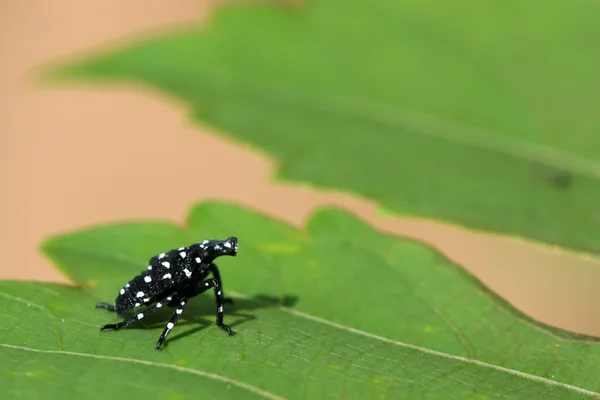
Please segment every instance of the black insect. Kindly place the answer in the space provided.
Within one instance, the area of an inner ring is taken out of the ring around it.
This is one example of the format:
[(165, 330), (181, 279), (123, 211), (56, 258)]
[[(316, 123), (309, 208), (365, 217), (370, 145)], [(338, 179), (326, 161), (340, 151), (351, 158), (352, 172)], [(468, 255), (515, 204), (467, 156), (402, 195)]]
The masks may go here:
[[(222, 284), (218, 268), (213, 262), (218, 257), (223, 255), (236, 256), (238, 246), (237, 237), (230, 237), (225, 240), (206, 240), (201, 243), (174, 249), (151, 258), (147, 269), (131, 280), (122, 288), (113, 305), (102, 302), (97, 303), (96, 307), (114, 311), (120, 316), (138, 307), (145, 306), (149, 307), (133, 317), (116, 324), (109, 324), (102, 326), (99, 330), (112, 329), (116, 330), (126, 327), (165, 306), (176, 309), (159, 338), (155, 349), (159, 349), (169, 333), (175, 326), (189, 299), (213, 288), (216, 299), (216, 325), (231, 335), (232, 331), (229, 326), (223, 324), (223, 303), (232, 303), (231, 299), (224, 298)], [(213, 279), (206, 279), (209, 273), (213, 275)]]

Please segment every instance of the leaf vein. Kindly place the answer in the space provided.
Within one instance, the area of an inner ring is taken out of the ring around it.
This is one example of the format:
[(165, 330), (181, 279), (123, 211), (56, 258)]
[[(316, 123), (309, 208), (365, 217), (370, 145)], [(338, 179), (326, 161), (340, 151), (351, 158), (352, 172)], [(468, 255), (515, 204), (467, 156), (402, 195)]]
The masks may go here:
[[(246, 83), (235, 82), (238, 86), (251, 91), (255, 96), (271, 102), (305, 108), (306, 110), (337, 115), (344, 117), (352, 116), (392, 127), (404, 127), (414, 134), (433, 137), (450, 142), (482, 149), (523, 159), (561, 168), (600, 180), (600, 165), (597, 161), (567, 152), (548, 145), (537, 143), (522, 139), (491, 129), (450, 120), (430, 113), (404, 109), (372, 100), (357, 101), (334, 95), (321, 93), (319, 98), (306, 94), (281, 83), (276, 86), (256, 88)], [(206, 85), (216, 86), (226, 84), (228, 88), (233, 84), (229, 76), (226, 83), (220, 83), (221, 79), (205, 74), (206, 81), (211, 83)], [(151, 86), (155, 83), (147, 81)]]
[[(516, 370), (492, 364), (482, 361), (454, 355), (395, 340), (350, 327), (316, 316), (302, 312), (283, 306), (276, 306), (277, 309), (295, 316), (324, 324), (352, 333), (391, 344), (398, 346), (415, 350), (424, 353), (457, 361), (468, 364), (491, 369), (534, 381), (544, 384), (562, 388), (568, 390), (583, 394), (600, 398), (600, 393), (592, 391), (568, 384)], [(258, 300), (252, 299), (238, 292), (231, 291), (229, 292), (238, 297), (263, 303)]]
[(0, 296), (4, 297), (8, 299), (32, 306), (41, 310), (47, 313), (51, 318), (56, 335), (57, 339), (57, 348), (62, 351), (62, 339), (60, 331), (58, 324), (58, 319), (49, 309), (45, 307), (22, 298), (2, 292), (0, 292)]
[(1, 343), (0, 344), (2, 347), (39, 353), (66, 355), (91, 358), (105, 360), (117, 361), (169, 369), (192, 374), (234, 385), (241, 388), (269, 399), (280, 400), (286, 400), (284, 398), (260, 388), (248, 384), (243, 382), (220, 375), (196, 369), (187, 368), (182, 366), (153, 362), (144, 360), (102, 355), (82, 353), (60, 350), (43, 350)]

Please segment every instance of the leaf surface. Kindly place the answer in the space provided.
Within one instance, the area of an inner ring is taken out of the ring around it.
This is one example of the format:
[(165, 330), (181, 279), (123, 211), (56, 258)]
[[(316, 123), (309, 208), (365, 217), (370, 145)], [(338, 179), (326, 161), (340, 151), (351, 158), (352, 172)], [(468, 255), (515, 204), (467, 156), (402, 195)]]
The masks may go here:
[(348, 191), (373, 199), (392, 212), (438, 219), (586, 251), (599, 252), (600, 137), (597, 133), (600, 85), (600, 4), (596, 1), (530, 0), (444, 2), (410, 1), (305, 0), (298, 8), (269, 4), (237, 4), (220, 7), (207, 27), (189, 29), (137, 43), (58, 70), (56, 76), (144, 82), (188, 101), (196, 118), (223, 132), (270, 153), (279, 164), (279, 177), (316, 186)]
[[(582, 338), (535, 323), (492, 294), (467, 273), (424, 244), (380, 234), (349, 214), (335, 209), (321, 209), (312, 218), (306, 230), (300, 231), (261, 215), (230, 205), (207, 203), (194, 207), (184, 228), (161, 222), (130, 223), (97, 227), (51, 239), (42, 245), (45, 252), (79, 287), (29, 282), (0, 282), (0, 310), (4, 322), (0, 327), (0, 385), (10, 398), (44, 392), (57, 395), (67, 389), (90, 398), (106, 398), (106, 394), (137, 393), (166, 398), (300, 398), (481, 399), (585, 399), (600, 396), (600, 345), (594, 338)], [(161, 352), (153, 348), (172, 310), (164, 309), (126, 330), (98, 332), (99, 325), (118, 321), (115, 315), (93, 307), (97, 301), (113, 301), (123, 283), (146, 268), (148, 259), (159, 252), (211, 238), (236, 235), (240, 241), (238, 257), (218, 259), (226, 295), (234, 298), (235, 304), (225, 306), (225, 321), (237, 332), (231, 338), (214, 326), (214, 300), (209, 293), (192, 299)]]

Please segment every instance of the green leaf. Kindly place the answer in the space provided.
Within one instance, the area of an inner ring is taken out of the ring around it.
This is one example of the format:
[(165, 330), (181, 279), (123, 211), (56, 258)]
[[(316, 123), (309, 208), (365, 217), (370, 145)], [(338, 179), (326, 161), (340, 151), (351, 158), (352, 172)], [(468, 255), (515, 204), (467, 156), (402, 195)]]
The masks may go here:
[(195, 117), (219, 130), (267, 151), (279, 164), (279, 177), (320, 187), (341, 189), (368, 197), (393, 212), (438, 219), (586, 251), (600, 253), (600, 212), (597, 204), (600, 197), (600, 137), (597, 132), (600, 85), (600, 2), (583, 0), (529, 0), (441, 2), (409, 1), (304, 0), (299, 7), (264, 4), (238, 4), (221, 7), (207, 27), (186, 29), (129, 46), (55, 71), (55, 77), (108, 79), (145, 82), (191, 103)]
[[(464, 271), (427, 246), (378, 233), (349, 214), (333, 208), (316, 212), (303, 232), (256, 213), (230, 205), (208, 203), (194, 207), (184, 229), (158, 221), (97, 227), (45, 241), (42, 249), (79, 287), (29, 282), (0, 282), (0, 313), (4, 316), (0, 331), (0, 385), (10, 398), (27, 397), (43, 392), (57, 397), (66, 390), (90, 398), (105, 398), (107, 394), (130, 393), (162, 398), (251, 398), (448, 399), (585, 399), (600, 395), (600, 345), (596, 339), (582, 337), (540, 325), (510, 307)], [(93, 307), (97, 301), (112, 301), (123, 284), (146, 267), (149, 257), (166, 250), (210, 238), (236, 235), (240, 241), (238, 257), (218, 259), (226, 294), (236, 302), (225, 307), (225, 320), (237, 333), (230, 338), (214, 325), (214, 298), (207, 294), (192, 299), (161, 352), (153, 348), (172, 310), (164, 309), (126, 330), (98, 332), (99, 325), (119, 321), (115, 315)]]

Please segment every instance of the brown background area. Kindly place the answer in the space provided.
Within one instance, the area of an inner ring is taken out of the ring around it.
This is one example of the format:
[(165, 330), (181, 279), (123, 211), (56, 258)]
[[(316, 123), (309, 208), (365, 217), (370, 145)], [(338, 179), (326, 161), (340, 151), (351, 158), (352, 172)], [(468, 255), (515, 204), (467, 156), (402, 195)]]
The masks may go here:
[[(106, 0), (102, 2), (7, 0), (0, 4), (0, 49), (2, 56), (0, 83), (1, 197), (0, 252), (3, 262), (0, 268), (0, 279), (28, 279), (62, 282), (66, 280), (38, 253), (37, 246), (44, 237), (92, 225), (128, 219), (157, 218), (181, 222), (192, 204), (205, 199), (224, 199), (252, 208), (300, 227), (315, 208), (324, 205), (336, 205), (353, 212), (381, 230), (424, 241), (440, 250), (522, 311), (543, 322), (566, 329), (600, 336), (600, 296), (596, 296), (600, 275), (600, 264), (597, 260), (508, 238), (474, 232), (448, 224), (409, 218), (380, 219), (375, 217), (375, 204), (346, 194), (310, 190), (274, 182), (269, 179), (276, 166), (269, 159), (223, 139), (203, 127), (193, 126), (186, 118), (186, 107), (173, 99), (165, 99), (145, 88), (51, 87), (41, 87), (34, 83), (33, 69), (46, 62), (108, 44), (113, 45), (167, 29), (194, 23), (207, 14), (208, 4), (197, 0), (182, 0), (170, 3), (156, 0)], [(221, 182), (214, 174), (207, 186), (193, 186), (181, 171), (201, 170), (216, 167), (224, 174), (237, 177), (235, 184)], [(162, 179), (182, 188), (178, 196), (154, 191), (150, 197), (146, 190)], [(152, 163), (158, 151), (168, 163)]]

